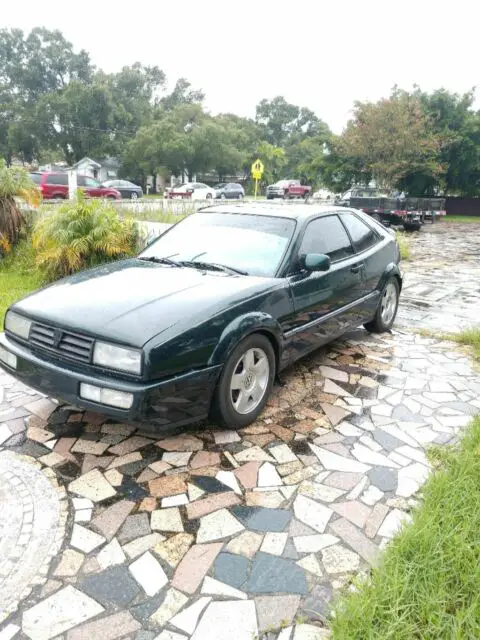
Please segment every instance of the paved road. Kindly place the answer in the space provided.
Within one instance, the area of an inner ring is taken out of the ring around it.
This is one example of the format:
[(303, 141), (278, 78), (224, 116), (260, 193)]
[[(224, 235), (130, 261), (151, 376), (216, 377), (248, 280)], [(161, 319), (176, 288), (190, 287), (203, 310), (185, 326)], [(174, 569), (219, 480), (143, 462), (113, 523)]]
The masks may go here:
[[(49, 639), (115, 638), (173, 640), (251, 640), (255, 635), (270, 640), (314, 640), (328, 634), (324, 626), (332, 596), (359, 572), (367, 571), (398, 527), (409, 520), (416, 493), (430, 471), (424, 452), (431, 443), (444, 444), (454, 439), (480, 408), (480, 376), (471, 368), (468, 358), (451, 344), (400, 330), (378, 338), (360, 329), (289, 369), (261, 419), (244, 431), (216, 431), (210, 426), (178, 434), (157, 434), (114, 423), (96, 414), (58, 405), (1, 376), (0, 433), (2, 462), (17, 453), (30, 457), (65, 488), (69, 506), (69, 521), (61, 553), (43, 563), (48, 569), (28, 596), (0, 627), (0, 638)], [(453, 270), (450, 254), (455, 243), (464, 257), (475, 251), (475, 240), (457, 239), (457, 230), (434, 227), (412, 239), (414, 259), (408, 267), (403, 323), (416, 305), (414, 285), (423, 283), (425, 263), (434, 275), (440, 269), (454, 280), (462, 269), (462, 288), (467, 286), (465, 261)], [(25, 589), (19, 576), (17, 593), (3, 606), (14, 610)], [(461, 309), (454, 287), (449, 301), (439, 296), (440, 306)], [(433, 287), (442, 291), (447, 281)], [(439, 316), (430, 309), (427, 318)]]
[(412, 260), (404, 263), (406, 273), (405, 284), (397, 324), (446, 332), (458, 331), (480, 323), (480, 240), (480, 223), (449, 223), (444, 222), (433, 225), (425, 225), (421, 231), (407, 236), (411, 245)]

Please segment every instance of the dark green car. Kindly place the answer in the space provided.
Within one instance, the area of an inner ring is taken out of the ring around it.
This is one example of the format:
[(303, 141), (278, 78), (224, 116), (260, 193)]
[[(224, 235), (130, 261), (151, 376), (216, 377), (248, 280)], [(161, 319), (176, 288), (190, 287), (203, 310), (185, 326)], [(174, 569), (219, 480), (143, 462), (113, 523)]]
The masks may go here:
[(236, 429), (253, 421), (264, 408), (279, 370), (348, 330), (363, 324), (370, 331), (387, 331), (395, 319), (402, 282), (399, 248), (392, 233), (359, 211), (306, 205), (248, 205), (213, 206), (186, 218), (148, 246), (137, 258), (112, 263), (66, 278), (12, 305), (5, 318), (5, 332), (0, 337), (0, 360), (8, 373), (48, 395), (128, 421), (153, 423), (159, 427), (181, 426), (210, 417), (222, 424)]

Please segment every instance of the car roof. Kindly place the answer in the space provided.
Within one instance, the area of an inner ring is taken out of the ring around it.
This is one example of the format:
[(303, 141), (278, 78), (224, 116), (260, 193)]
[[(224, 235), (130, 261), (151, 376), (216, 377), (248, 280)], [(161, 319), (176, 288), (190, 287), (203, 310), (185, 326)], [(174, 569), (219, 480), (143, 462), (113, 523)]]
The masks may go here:
[[(336, 206), (305, 204), (270, 203), (264, 202), (259, 203), (253, 202), (240, 203), (242, 204), (215, 205), (204, 207), (198, 210), (198, 213), (215, 213), (246, 214), (264, 216), (289, 218), (297, 220), (304, 220), (324, 214), (334, 213), (339, 210)], [(342, 208), (341, 210), (347, 210)]]

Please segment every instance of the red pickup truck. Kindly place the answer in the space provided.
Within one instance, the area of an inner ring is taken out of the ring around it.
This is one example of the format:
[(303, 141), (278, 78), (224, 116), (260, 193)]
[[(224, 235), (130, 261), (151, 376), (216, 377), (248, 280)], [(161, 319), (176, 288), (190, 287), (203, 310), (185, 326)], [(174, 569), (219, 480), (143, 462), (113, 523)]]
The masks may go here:
[(267, 186), (266, 193), (266, 199), (282, 198), (286, 199), (295, 198), (308, 199), (311, 194), (312, 188), (309, 186), (301, 185), (300, 180), (281, 180), (274, 184)]

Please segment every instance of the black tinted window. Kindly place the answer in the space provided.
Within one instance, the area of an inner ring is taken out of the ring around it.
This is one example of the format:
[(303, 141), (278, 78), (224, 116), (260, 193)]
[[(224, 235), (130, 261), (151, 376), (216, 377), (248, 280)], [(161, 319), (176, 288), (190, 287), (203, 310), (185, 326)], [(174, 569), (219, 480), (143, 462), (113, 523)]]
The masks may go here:
[(85, 177), (80, 175), (77, 175), (77, 185), (78, 187), (83, 186), (85, 186)]
[(342, 219), (349, 233), (356, 250), (359, 252), (366, 250), (378, 242), (378, 238), (374, 231), (366, 224), (356, 216), (353, 214), (343, 214)]
[(353, 254), (353, 249), (347, 234), (337, 215), (319, 218), (309, 223), (302, 241), (299, 254), (304, 255), (309, 253), (326, 254), (334, 261), (340, 260)]
[(32, 173), (31, 172), (30, 177), (35, 184), (40, 184), (41, 180), (41, 174), (36, 173)]
[(68, 176), (65, 172), (65, 174), (51, 174), (47, 176), (47, 181), (46, 179), (47, 184), (64, 185), (68, 185)]

